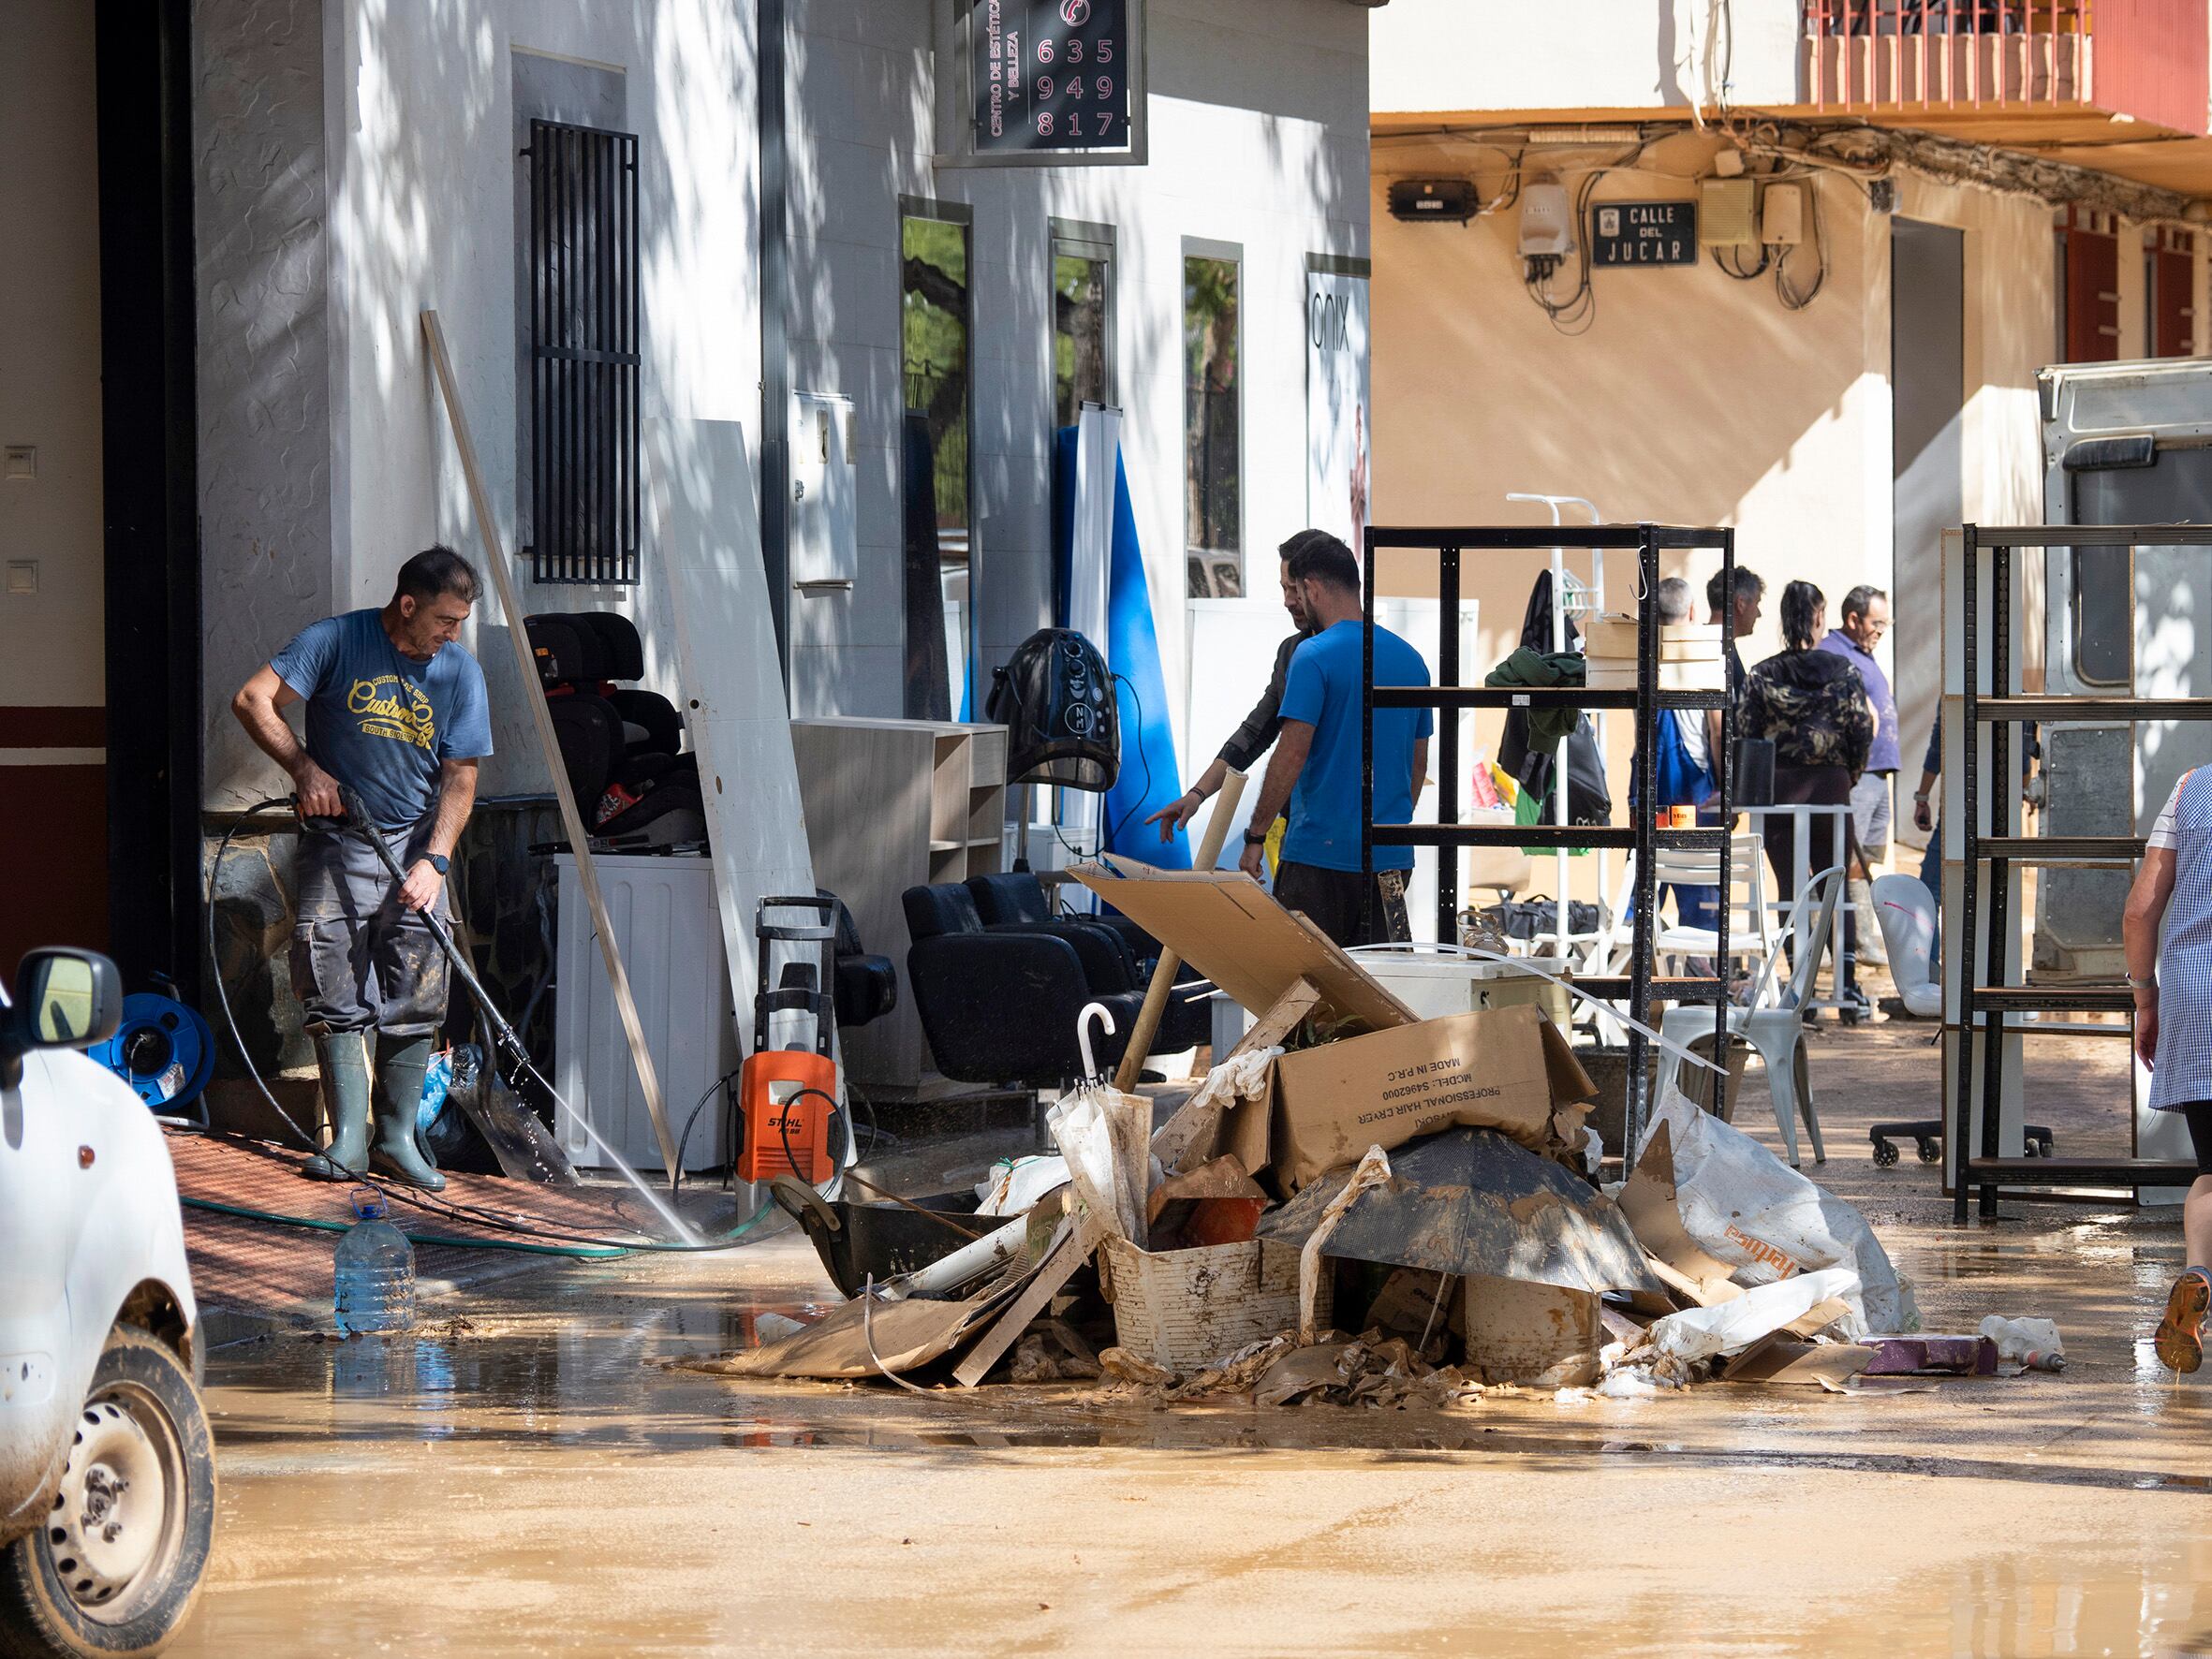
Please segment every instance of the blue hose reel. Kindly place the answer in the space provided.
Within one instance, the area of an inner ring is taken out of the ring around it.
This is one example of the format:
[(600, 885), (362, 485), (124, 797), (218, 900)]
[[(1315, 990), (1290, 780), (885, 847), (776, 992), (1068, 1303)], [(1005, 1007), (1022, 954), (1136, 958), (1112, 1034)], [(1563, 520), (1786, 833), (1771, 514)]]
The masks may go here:
[(212, 1077), (216, 1053), (211, 1026), (198, 1011), (169, 995), (149, 991), (131, 993), (124, 1001), (120, 1026), (114, 1038), (87, 1050), (90, 1057), (120, 1077), (156, 1115), (174, 1113), (197, 1100)]

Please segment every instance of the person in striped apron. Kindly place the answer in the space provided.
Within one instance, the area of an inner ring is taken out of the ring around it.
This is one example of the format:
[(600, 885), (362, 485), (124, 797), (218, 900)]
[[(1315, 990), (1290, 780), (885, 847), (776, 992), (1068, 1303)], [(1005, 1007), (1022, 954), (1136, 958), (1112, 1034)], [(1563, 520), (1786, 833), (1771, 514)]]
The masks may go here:
[(2212, 1305), (2212, 766), (2185, 772), (2153, 828), (2127, 903), (2122, 933), (2135, 1007), (2135, 1052), (2153, 1070), (2149, 1107), (2186, 1115), (2198, 1171), (2183, 1208), (2186, 1268), (2172, 1287), (2153, 1344), (2161, 1362), (2178, 1373), (2194, 1373), (2203, 1361), (2205, 1324)]

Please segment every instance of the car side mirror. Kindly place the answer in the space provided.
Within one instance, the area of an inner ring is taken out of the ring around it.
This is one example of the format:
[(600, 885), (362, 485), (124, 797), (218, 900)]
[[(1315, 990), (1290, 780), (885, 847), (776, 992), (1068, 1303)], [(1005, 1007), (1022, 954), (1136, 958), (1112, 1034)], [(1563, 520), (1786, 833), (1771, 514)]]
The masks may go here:
[(109, 958), (95, 952), (66, 948), (50, 948), (31, 951), (22, 959), (14, 980), (15, 998), (11, 1006), (0, 1014), (0, 1080), (11, 1086), (19, 1079), (21, 1055), (34, 1049), (87, 1048), (111, 1039), (120, 1024), (124, 996), (119, 971)]

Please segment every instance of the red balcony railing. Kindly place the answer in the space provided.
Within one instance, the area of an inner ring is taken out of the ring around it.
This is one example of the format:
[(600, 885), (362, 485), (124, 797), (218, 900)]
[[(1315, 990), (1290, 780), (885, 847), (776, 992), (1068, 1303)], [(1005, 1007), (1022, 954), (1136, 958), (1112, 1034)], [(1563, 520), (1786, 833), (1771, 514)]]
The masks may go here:
[(1814, 108), (1855, 114), (1918, 110), (1995, 109), (2086, 103), (2089, 96), (2092, 70), (2092, 37), (2088, 0), (1806, 0), (1804, 7), (1806, 85)]
[(2207, 9), (2205, 0), (1803, 0), (1805, 79), (1808, 101), (1819, 110), (1854, 113), (2088, 108), (2200, 136), (2207, 131)]

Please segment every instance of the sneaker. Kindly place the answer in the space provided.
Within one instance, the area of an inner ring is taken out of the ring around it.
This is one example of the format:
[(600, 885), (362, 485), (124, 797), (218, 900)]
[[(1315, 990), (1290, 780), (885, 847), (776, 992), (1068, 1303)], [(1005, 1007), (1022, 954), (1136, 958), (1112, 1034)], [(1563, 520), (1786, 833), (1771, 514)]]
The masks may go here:
[(2159, 1360), (2175, 1373), (2188, 1373), (2198, 1371), (2204, 1356), (2203, 1330), (2208, 1309), (2212, 1309), (2212, 1283), (2202, 1270), (2190, 1269), (2178, 1277), (2170, 1292), (2164, 1315), (2156, 1330), (2154, 1345)]

